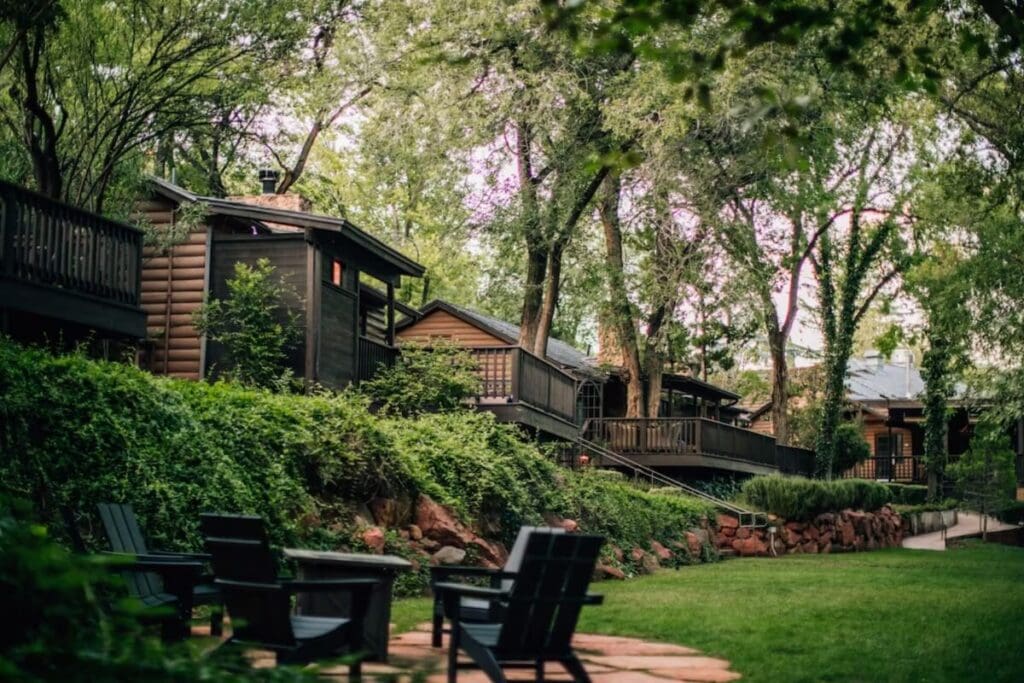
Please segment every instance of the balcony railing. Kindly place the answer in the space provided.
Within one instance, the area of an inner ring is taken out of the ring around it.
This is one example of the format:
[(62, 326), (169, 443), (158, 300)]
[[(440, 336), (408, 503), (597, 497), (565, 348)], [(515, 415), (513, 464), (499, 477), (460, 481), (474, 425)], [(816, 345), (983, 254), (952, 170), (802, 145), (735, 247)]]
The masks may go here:
[(478, 400), (481, 404), (512, 403), (526, 404), (570, 422), (575, 422), (576, 379), (556, 366), (518, 347), (473, 347), (466, 350), (478, 362), (481, 388)]
[(358, 342), (358, 378), (360, 382), (372, 380), (378, 372), (385, 368), (389, 368), (394, 365), (399, 355), (399, 349), (383, 343), (360, 335)]
[(9, 183), (0, 182), (0, 276), (38, 285), (96, 297), (128, 306), (139, 306), (143, 234), (137, 229), (47, 198)]
[(842, 478), (852, 478), (911, 483), (922, 483), (927, 482), (927, 472), (921, 456), (880, 456), (869, 458), (859, 463), (842, 474)]
[(704, 418), (602, 418), (590, 420), (587, 424), (585, 437), (625, 456), (688, 455), (713, 455), (778, 468), (783, 472), (807, 474), (813, 469), (813, 452), (804, 449), (777, 446), (774, 437)]

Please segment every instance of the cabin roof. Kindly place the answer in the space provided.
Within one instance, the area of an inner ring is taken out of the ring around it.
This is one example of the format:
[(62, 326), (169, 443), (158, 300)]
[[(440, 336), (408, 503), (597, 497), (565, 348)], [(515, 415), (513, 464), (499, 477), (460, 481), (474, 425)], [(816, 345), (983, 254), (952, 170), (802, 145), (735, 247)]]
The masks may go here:
[(740, 395), (694, 377), (687, 375), (682, 375), (671, 373), (663, 373), (662, 386), (683, 392), (690, 395), (709, 399), (728, 400), (734, 403), (740, 400)]
[[(420, 316), (423, 317), (437, 310), (442, 310), (498, 338), (511, 345), (518, 345), (520, 326), (493, 317), (468, 308), (440, 300), (434, 300), (420, 309)], [(585, 353), (565, 342), (552, 337), (548, 341), (546, 357), (553, 362), (566, 368), (593, 370), (594, 365)], [(414, 321), (403, 321), (402, 328), (411, 325)]]
[[(847, 396), (849, 400), (861, 403), (883, 402), (920, 403), (919, 397), (924, 393), (925, 383), (919, 369), (910, 363), (893, 363), (881, 361), (878, 357), (850, 359), (846, 380)], [(962, 397), (966, 387), (959, 382), (954, 389), (954, 397)]]
[(191, 202), (201, 202), (206, 205), (210, 214), (249, 219), (261, 223), (280, 224), (341, 234), (359, 246), (373, 253), (392, 267), (400, 274), (420, 277), (426, 272), (424, 267), (343, 218), (334, 217), (251, 204), (243, 201), (197, 195), (175, 184), (161, 178), (151, 177), (149, 182), (156, 193), (178, 203)]

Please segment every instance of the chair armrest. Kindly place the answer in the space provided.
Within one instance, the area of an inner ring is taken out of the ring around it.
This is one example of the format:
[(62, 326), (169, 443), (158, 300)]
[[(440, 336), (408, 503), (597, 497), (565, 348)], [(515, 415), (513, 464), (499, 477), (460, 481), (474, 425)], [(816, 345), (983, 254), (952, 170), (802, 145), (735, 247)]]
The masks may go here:
[(496, 600), (508, 596), (509, 592), (504, 590), (493, 588), (483, 587), (457, 583), (441, 582), (433, 586), (434, 591), (438, 593), (469, 597), (475, 597)]
[(366, 578), (358, 578), (354, 579), (334, 579), (281, 581), (282, 588), (288, 591), (297, 593), (304, 592), (339, 591), (354, 591), (361, 588), (374, 588), (382, 582), (378, 579)]
[(194, 553), (167, 551), (150, 550), (149, 555), (160, 557), (165, 557), (172, 558), (176, 557), (191, 560), (206, 562), (212, 561), (212, 556), (206, 553)]
[(187, 576), (193, 576), (197, 577), (203, 572), (203, 564), (197, 561), (148, 555), (133, 555), (124, 553), (102, 552), (100, 556), (111, 571), (143, 571), (178, 577)]
[(448, 577), (453, 576), (483, 576), (490, 577), (495, 574), (502, 573), (501, 570), (479, 567), (445, 566), (433, 566), (429, 568), (432, 581), (437, 580), (443, 580)]
[(600, 594), (588, 594), (584, 598), (583, 605), (599, 605), (603, 604), (604, 600), (604, 595)]

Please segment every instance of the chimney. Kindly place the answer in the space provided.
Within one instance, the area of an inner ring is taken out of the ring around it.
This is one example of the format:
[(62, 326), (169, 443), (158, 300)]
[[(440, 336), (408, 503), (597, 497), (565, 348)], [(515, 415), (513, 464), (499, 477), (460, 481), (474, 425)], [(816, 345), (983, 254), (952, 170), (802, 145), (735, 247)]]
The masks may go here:
[(279, 178), (279, 174), (275, 169), (263, 168), (258, 171), (258, 176), (262, 186), (262, 192), (264, 195), (275, 194), (277, 185)]

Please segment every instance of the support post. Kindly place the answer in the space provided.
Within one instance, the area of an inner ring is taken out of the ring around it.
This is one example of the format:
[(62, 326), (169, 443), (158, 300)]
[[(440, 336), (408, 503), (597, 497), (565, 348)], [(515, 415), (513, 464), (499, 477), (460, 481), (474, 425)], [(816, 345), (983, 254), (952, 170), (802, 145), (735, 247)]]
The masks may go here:
[(394, 346), (395, 342), (395, 286), (393, 282), (389, 281), (386, 286), (387, 292), (387, 310), (386, 308), (387, 324), (386, 341), (389, 346)]

